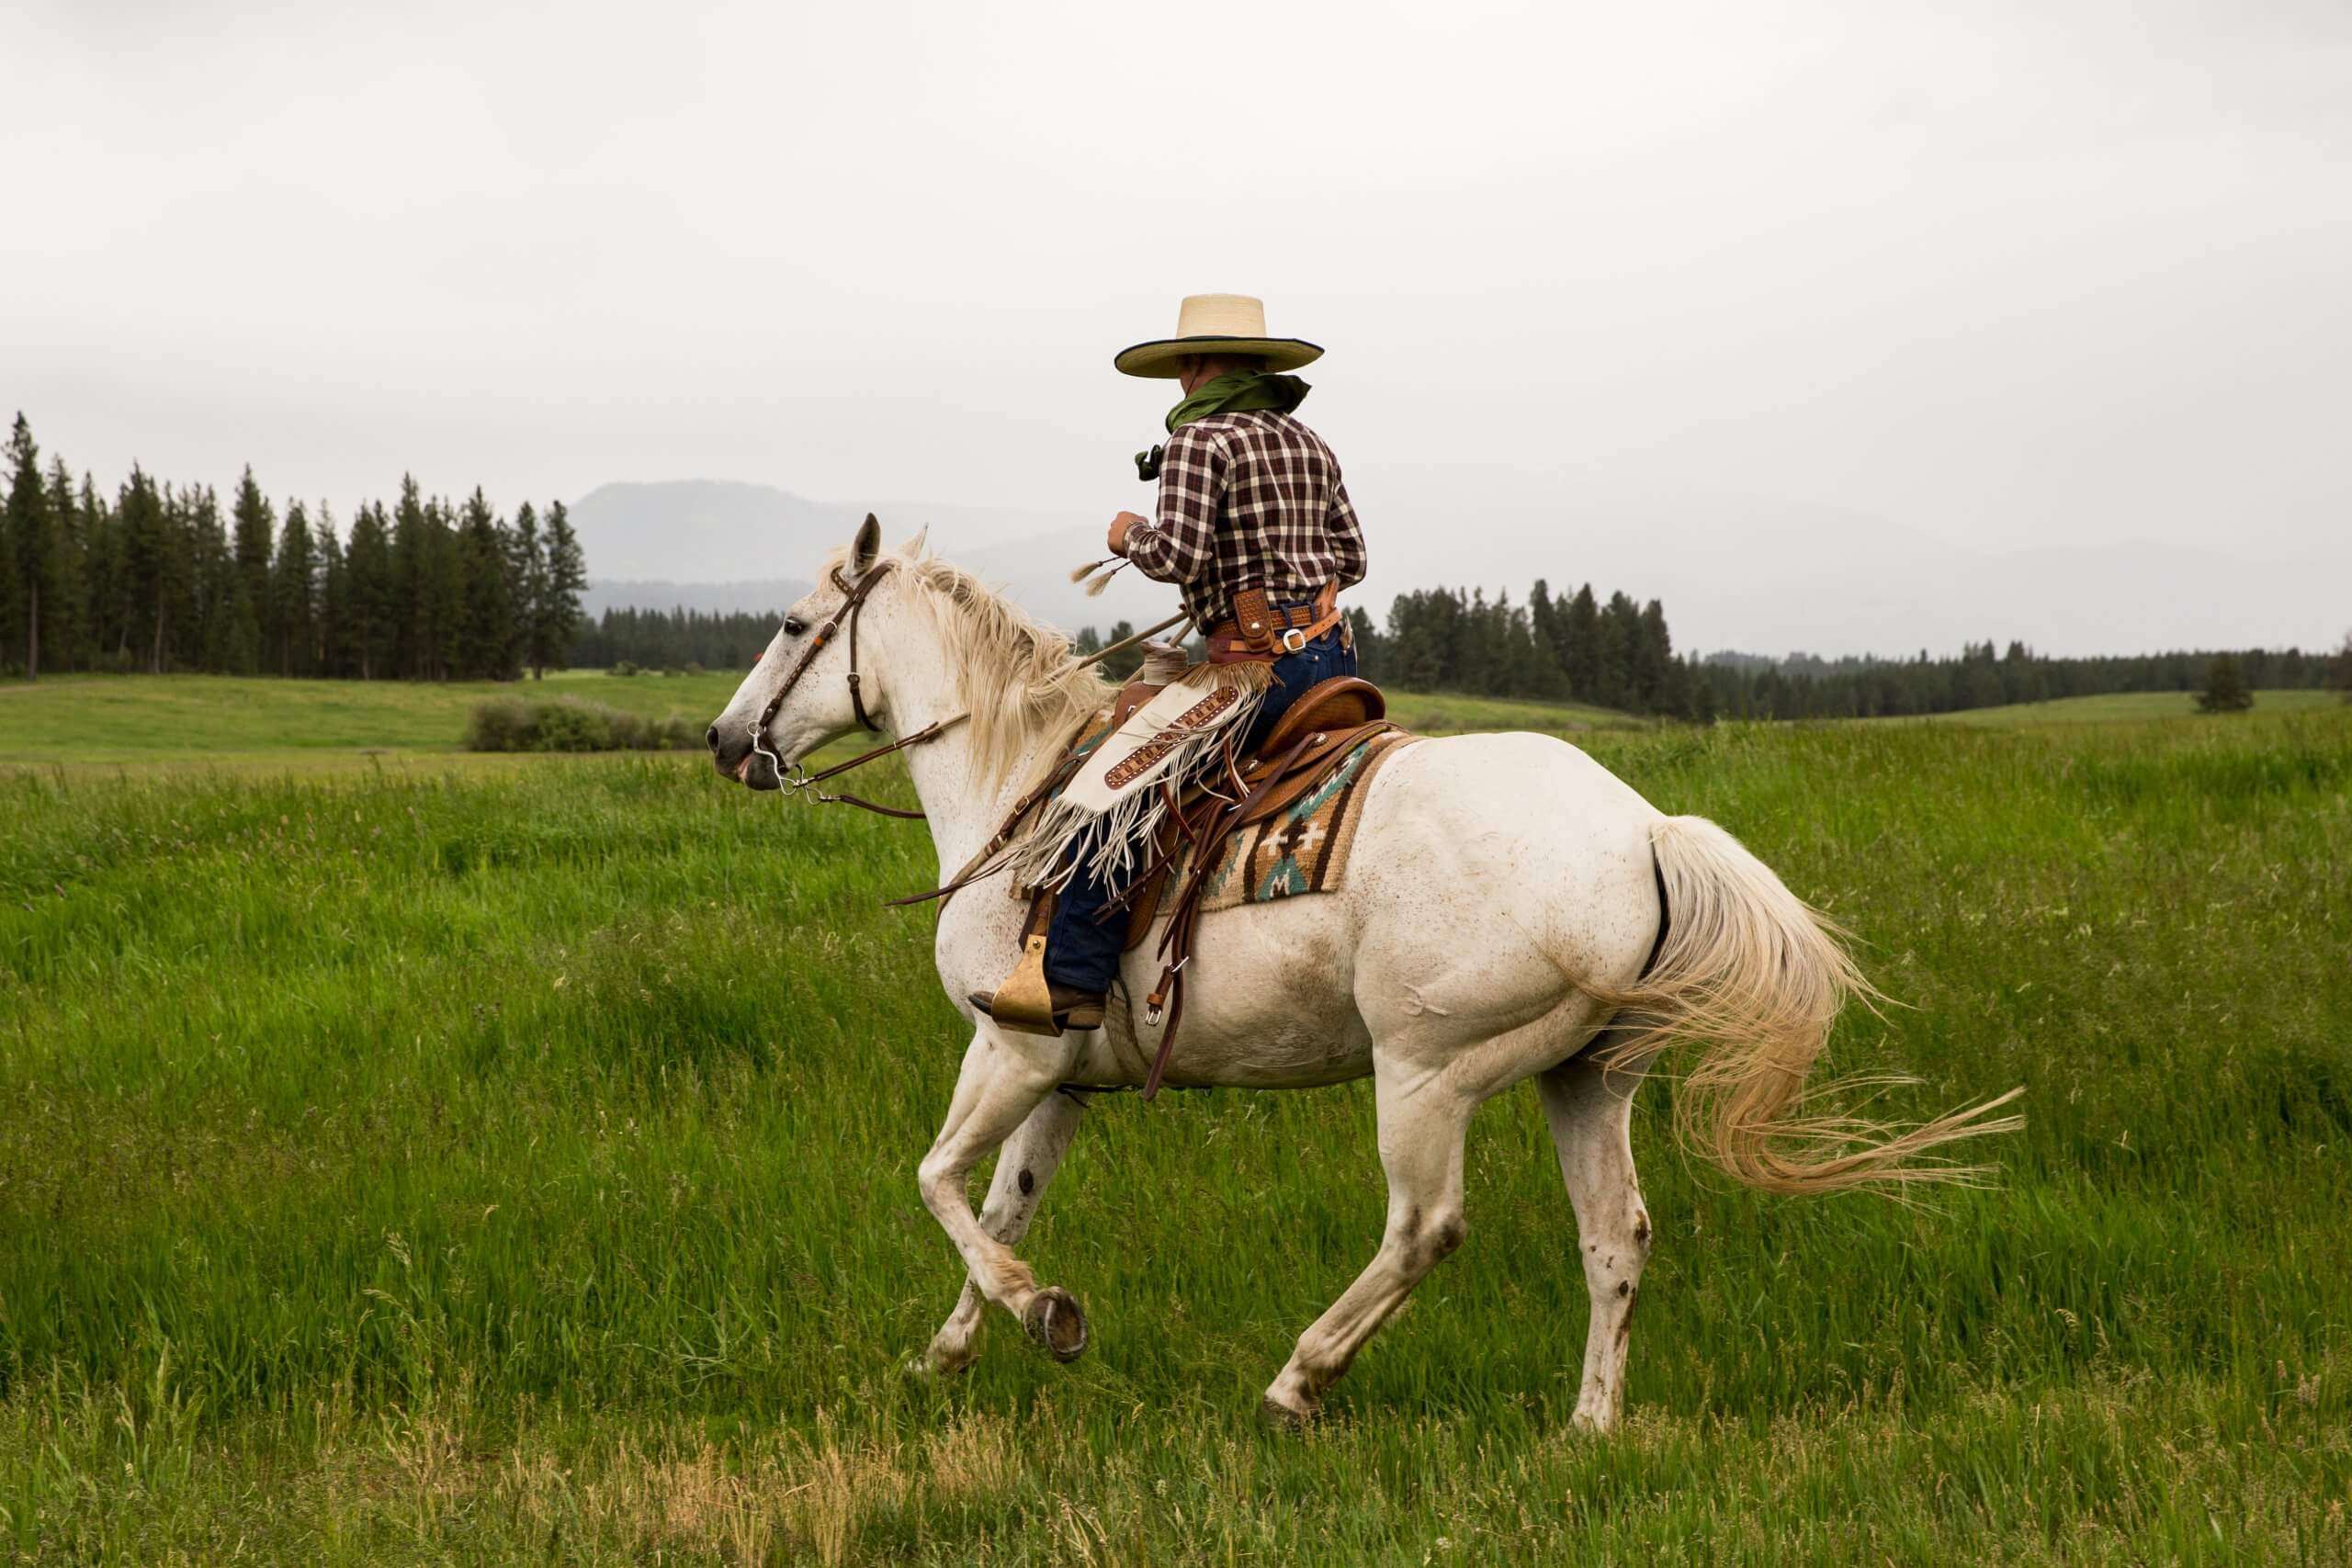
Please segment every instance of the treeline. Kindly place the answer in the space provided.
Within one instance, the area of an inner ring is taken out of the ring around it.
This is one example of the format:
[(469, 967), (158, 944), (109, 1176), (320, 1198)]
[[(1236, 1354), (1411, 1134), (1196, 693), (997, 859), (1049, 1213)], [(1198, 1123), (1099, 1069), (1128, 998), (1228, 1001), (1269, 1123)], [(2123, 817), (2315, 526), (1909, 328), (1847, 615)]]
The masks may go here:
[(1689, 662), (1677, 657), (1660, 601), (1639, 604), (1620, 590), (1602, 601), (1589, 583), (1558, 598), (1538, 579), (1522, 604), (1514, 604), (1507, 591), (1489, 600), (1483, 590), (1427, 589), (1395, 597), (1383, 627), (1375, 628), (1364, 610), (1351, 610), (1361, 672), (1368, 679), (1408, 688), (1487, 695), (1564, 699), (1638, 714), (1709, 719), (1711, 692)]
[(7, 496), (0, 516), (0, 671), (38, 677), (43, 671), (186, 671), (381, 679), (506, 679), (563, 662), (574, 637), (586, 565), (561, 502), (541, 517), (527, 502), (510, 519), (497, 514), (478, 488), (462, 504), (425, 496), (405, 477), (396, 503), (363, 503), (345, 535), (326, 505), (288, 501), (281, 514), (247, 468), (225, 510), (211, 487), (162, 484), (137, 466), (110, 498), (53, 457), (45, 471), (27, 420), (17, 415), (7, 445)]
[(718, 613), (684, 609), (606, 608), (599, 618), (582, 619), (568, 653), (568, 663), (580, 668), (616, 668), (626, 663), (648, 670), (683, 670), (691, 666), (739, 671), (748, 669), (773, 638), (783, 615), (782, 608), (763, 614), (741, 612)]
[[(1660, 602), (1639, 604), (1620, 591), (1602, 602), (1589, 584), (1557, 598), (1540, 579), (1522, 604), (1513, 604), (1507, 592), (1489, 601), (1483, 590), (1424, 590), (1394, 598), (1383, 628), (1360, 605), (1348, 611), (1362, 675), (1379, 683), (1421, 691), (1569, 700), (1635, 713), (1709, 719), (1712, 689), (1693, 664), (1676, 656)], [(1105, 634), (1083, 627), (1075, 642), (1086, 653), (1132, 635), (1131, 624), (1121, 620)], [(1114, 676), (1123, 675), (1141, 660), (1129, 654), (1104, 667)]]
[(2016, 640), (1997, 654), (1990, 640), (1967, 646), (1959, 657), (1930, 658), (1924, 650), (1913, 660), (1822, 659), (1800, 654), (1781, 660), (1731, 653), (1712, 656), (1703, 668), (1716, 710), (1724, 716), (1788, 719), (1922, 715), (2077, 696), (2150, 692), (2189, 692), (2203, 689), (2217, 660), (2233, 660), (2245, 689), (2320, 688), (2334, 685), (2352, 693), (2352, 639), (2337, 652), (2308, 652), (2300, 649), (2186, 651), (2134, 656), (2055, 658), (2037, 655)]
[[(1363, 674), (1385, 684), (1421, 691), (1571, 700), (1633, 713), (1709, 722), (1717, 717), (1791, 719), (1921, 715), (2083, 695), (2203, 689), (2216, 659), (2233, 658), (2248, 689), (2338, 687), (2352, 696), (2352, 638), (2337, 652), (2245, 649), (2081, 658), (2042, 657), (2015, 641), (1996, 655), (1994, 644), (1969, 645), (1955, 658), (1825, 660), (1802, 654), (1781, 660), (1742, 654), (1678, 657), (1660, 601), (1639, 604), (1620, 591), (1601, 601), (1589, 585), (1558, 597), (1539, 579), (1522, 603), (1479, 590), (1425, 590), (1395, 597), (1382, 626), (1361, 606), (1349, 610)], [(1087, 627), (1077, 640), (1084, 651), (1118, 640), (1132, 629), (1123, 621), (1103, 637)]]

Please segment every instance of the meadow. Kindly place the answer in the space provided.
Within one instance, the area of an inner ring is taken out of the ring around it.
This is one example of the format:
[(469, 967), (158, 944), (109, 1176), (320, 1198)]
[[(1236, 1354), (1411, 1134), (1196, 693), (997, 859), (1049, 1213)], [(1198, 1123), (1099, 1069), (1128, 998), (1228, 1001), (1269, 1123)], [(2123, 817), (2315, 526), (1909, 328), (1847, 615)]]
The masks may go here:
[[(973, 1371), (944, 1384), (902, 1371), (955, 1301), (961, 1268), (913, 1188), (967, 1034), (930, 973), (928, 914), (878, 907), (937, 873), (921, 828), (741, 792), (694, 756), (459, 758), (462, 694), (390, 688), (405, 718), (335, 708), (374, 691), (169, 680), (1, 692), (0, 1023), (0, 1560), (30, 1562), (2352, 1562), (2352, 709), (2057, 724), (1595, 728), (1581, 743), (1663, 807), (1716, 818), (1857, 933), (1871, 974), (1904, 1005), (1840, 1025), (1835, 1066), (1917, 1076), (1876, 1109), (1917, 1115), (2023, 1083), (2028, 1128), (1996, 1149), (1997, 1182), (1912, 1204), (1751, 1195), (1675, 1150), (1669, 1080), (1645, 1089), (1634, 1133), (1657, 1239), (1634, 1325), (1626, 1427), (1605, 1440), (1571, 1428), (1586, 1310), (1571, 1215), (1532, 1091), (1498, 1099), (1472, 1130), (1468, 1239), (1368, 1348), (1305, 1437), (1262, 1430), (1256, 1402), (1295, 1336), (1371, 1257), (1384, 1213), (1368, 1088), (1098, 1100), (1022, 1252), (1086, 1303), (1095, 1339), (1080, 1363), (1053, 1366), (1001, 1320)], [(683, 700), (692, 681), (585, 678), (599, 702)], [(1428, 700), (1457, 720), (1565, 728), (1583, 717)]]
[[(82, 776), (202, 763), (209, 768), (278, 775), (393, 767), (458, 753), (469, 710), (485, 701), (579, 699), (658, 719), (679, 715), (696, 731), (724, 707), (742, 679), (735, 672), (616, 677), (604, 671), (551, 671), (542, 682), (417, 682), (246, 679), (211, 675), (52, 677), (37, 682), (0, 682), (0, 772), (49, 771)], [(1523, 728), (1567, 734), (1605, 728), (1638, 728), (1645, 722), (1604, 708), (1469, 696), (1397, 694), (1396, 716), (1425, 733)]]

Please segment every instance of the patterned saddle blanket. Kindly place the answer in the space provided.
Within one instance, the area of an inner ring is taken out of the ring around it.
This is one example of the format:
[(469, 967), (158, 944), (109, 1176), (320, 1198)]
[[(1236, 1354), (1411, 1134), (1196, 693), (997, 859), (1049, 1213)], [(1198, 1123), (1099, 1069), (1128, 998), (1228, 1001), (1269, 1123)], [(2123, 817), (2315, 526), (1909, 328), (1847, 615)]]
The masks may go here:
[(1374, 735), (1354, 747), (1322, 782), (1272, 816), (1238, 829), (1225, 840), (1221, 861), (1204, 885), (1201, 908), (1204, 913), (1250, 904), (1269, 903), (1297, 896), (1337, 891), (1344, 881), (1361, 814), (1373, 778), (1385, 761), (1421, 738), (1394, 730)]

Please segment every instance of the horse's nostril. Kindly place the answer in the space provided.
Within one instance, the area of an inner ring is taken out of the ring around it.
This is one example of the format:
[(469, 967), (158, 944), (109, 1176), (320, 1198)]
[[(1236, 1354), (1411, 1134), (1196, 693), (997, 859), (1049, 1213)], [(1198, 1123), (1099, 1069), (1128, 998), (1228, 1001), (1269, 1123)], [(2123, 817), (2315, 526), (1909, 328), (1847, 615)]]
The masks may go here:
[(715, 723), (706, 729), (706, 743), (714, 754), (718, 751), (720, 742), (719, 732)]

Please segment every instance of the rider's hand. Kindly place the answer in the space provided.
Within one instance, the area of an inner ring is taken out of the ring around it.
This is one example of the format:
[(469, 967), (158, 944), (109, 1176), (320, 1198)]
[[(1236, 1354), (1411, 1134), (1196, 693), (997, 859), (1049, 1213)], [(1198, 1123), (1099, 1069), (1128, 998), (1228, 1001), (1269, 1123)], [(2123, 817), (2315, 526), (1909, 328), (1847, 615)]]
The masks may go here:
[(1122, 511), (1114, 518), (1109, 527), (1107, 544), (1111, 554), (1124, 558), (1126, 553), (1126, 540), (1130, 530), (1136, 526), (1148, 525), (1148, 519), (1130, 512)]

